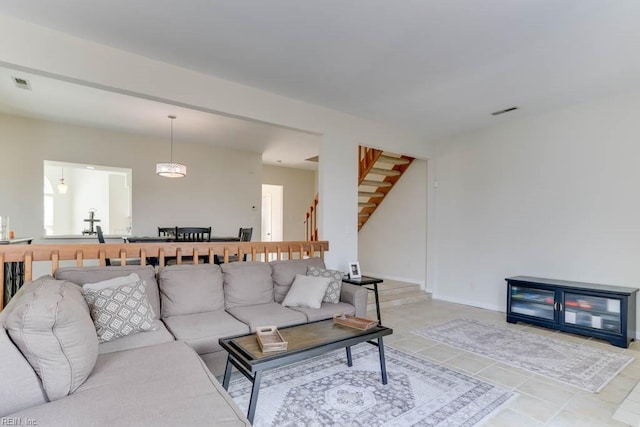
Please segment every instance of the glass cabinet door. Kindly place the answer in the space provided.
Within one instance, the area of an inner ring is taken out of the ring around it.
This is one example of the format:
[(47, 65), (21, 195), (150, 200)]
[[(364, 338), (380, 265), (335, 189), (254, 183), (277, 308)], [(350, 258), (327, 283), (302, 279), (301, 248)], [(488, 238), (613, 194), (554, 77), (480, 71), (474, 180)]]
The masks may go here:
[(521, 286), (511, 286), (510, 290), (511, 302), (510, 312), (514, 313), (551, 320), (554, 321), (554, 298), (555, 292), (551, 290), (546, 290)]
[(565, 292), (564, 297), (564, 311), (563, 320), (565, 324), (569, 324), (612, 332), (621, 333), (621, 317), (620, 313), (621, 303), (620, 299), (593, 296), (588, 295)]

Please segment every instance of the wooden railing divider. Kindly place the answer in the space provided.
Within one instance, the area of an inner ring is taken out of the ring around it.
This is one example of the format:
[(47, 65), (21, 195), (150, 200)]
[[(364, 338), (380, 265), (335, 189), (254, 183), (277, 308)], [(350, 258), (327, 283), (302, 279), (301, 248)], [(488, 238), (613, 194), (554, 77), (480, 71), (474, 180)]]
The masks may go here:
[[(329, 248), (328, 241), (293, 241), (289, 242), (196, 242), (139, 243), (73, 244), (65, 245), (44, 244), (28, 245), (0, 245), (0, 284), (4, 284), (5, 262), (24, 262), (25, 281), (33, 280), (33, 262), (46, 261), (51, 263), (51, 274), (55, 274), (62, 261), (75, 261), (75, 266), (82, 267), (87, 260), (97, 260), (101, 266), (106, 266), (106, 259), (120, 258), (120, 265), (126, 265), (126, 258), (140, 258), (141, 265), (147, 265), (147, 257), (157, 258), (160, 267), (165, 266), (167, 258), (175, 258), (177, 264), (181, 264), (183, 257), (190, 256), (194, 264), (200, 262), (197, 256), (207, 254), (209, 263), (213, 263), (214, 256), (218, 255), (223, 263), (229, 263), (229, 257), (239, 253), (238, 261), (243, 262), (243, 255), (247, 254), (247, 261), (263, 261), (302, 258), (308, 254), (314, 254), (324, 259), (324, 254)], [(4, 290), (0, 294), (0, 310), (3, 306)], [(259, 260), (259, 255), (263, 255)]]

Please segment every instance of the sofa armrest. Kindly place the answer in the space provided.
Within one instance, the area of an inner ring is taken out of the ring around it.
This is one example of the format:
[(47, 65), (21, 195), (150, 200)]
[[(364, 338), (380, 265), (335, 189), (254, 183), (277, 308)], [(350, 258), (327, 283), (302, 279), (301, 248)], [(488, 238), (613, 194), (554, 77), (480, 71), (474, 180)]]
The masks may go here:
[(346, 283), (342, 283), (340, 297), (340, 301), (351, 304), (355, 307), (355, 315), (361, 317), (366, 316), (367, 308), (368, 290), (361, 286)]

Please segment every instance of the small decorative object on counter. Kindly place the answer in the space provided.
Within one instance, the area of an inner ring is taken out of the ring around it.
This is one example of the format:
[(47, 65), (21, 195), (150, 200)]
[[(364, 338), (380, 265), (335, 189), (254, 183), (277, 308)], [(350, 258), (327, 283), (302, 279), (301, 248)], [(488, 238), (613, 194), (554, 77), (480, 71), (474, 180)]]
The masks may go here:
[(9, 238), (9, 217), (7, 216), (0, 216), (0, 240), (5, 240)]

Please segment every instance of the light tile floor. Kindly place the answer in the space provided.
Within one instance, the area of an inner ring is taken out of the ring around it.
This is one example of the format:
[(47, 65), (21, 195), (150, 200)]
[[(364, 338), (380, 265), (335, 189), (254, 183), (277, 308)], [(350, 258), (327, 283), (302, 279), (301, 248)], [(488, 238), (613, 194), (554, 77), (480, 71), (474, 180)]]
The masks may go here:
[[(560, 332), (521, 323), (514, 325), (507, 324), (503, 313), (435, 300), (382, 309), (382, 324), (394, 328), (394, 334), (384, 339), (386, 343), (468, 374), (516, 391), (520, 395), (506, 404), (486, 422), (485, 426), (491, 427), (534, 426), (613, 426), (640, 425), (640, 390), (631, 393), (640, 380), (640, 343), (632, 342), (628, 349), (622, 349), (600, 340)], [(547, 336), (605, 349), (614, 352), (621, 352), (632, 355), (636, 359), (629, 365), (599, 393), (590, 393), (539, 375), (414, 335), (410, 331), (429, 324), (440, 323), (457, 318), (468, 318), (509, 327), (541, 335), (541, 339)], [(622, 406), (614, 421), (614, 414), (628, 396), (628, 406)], [(375, 318), (375, 312), (369, 311), (368, 317)]]

